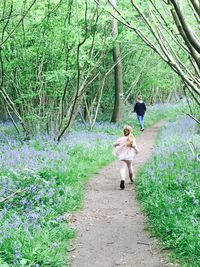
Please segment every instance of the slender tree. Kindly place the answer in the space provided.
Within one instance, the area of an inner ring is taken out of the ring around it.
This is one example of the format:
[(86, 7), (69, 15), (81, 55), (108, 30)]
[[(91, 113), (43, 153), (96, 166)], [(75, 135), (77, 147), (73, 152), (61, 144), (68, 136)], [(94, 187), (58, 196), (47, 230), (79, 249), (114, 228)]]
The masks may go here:
[[(122, 63), (121, 58), (120, 47), (119, 43), (117, 39), (118, 35), (118, 20), (114, 18), (112, 20), (112, 35), (114, 39), (113, 56), (113, 60), (115, 65), (114, 70), (115, 90), (115, 96), (114, 107), (111, 121), (114, 122), (118, 122), (120, 121), (122, 117), (123, 101), (123, 86), (122, 67)], [(117, 5), (117, 0), (110, 0), (110, 2), (116, 9)]]
[[(146, 3), (138, 4), (137, 1), (130, 0), (133, 9), (134, 15), (137, 15), (137, 22), (139, 14), (139, 24), (134, 20), (134, 16), (132, 16), (133, 19), (128, 18), (119, 8), (110, 1), (108, 2), (112, 8), (112, 12), (110, 9), (105, 9), (111, 14), (113, 18), (117, 20), (127, 27), (132, 30), (142, 39), (144, 43), (156, 52), (164, 62), (165, 62), (180, 76), (194, 100), (200, 107), (200, 39), (198, 34), (199, 28), (198, 24), (200, 19), (200, 6), (199, 1), (195, 0), (182, 1), (176, 0), (170, 0), (156, 1), (150, 0)], [(188, 16), (188, 12), (184, 12), (185, 8), (190, 9), (190, 16)]]

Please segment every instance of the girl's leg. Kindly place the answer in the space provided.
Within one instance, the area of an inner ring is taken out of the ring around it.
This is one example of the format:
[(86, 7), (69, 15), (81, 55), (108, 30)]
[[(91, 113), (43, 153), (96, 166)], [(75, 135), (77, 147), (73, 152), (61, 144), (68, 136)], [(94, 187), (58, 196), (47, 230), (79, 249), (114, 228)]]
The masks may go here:
[(133, 182), (134, 175), (132, 161), (127, 161), (126, 163), (128, 168), (130, 181)]
[(126, 173), (127, 165), (125, 161), (120, 161), (120, 178), (121, 176), (120, 188), (123, 189), (125, 188), (125, 183)]

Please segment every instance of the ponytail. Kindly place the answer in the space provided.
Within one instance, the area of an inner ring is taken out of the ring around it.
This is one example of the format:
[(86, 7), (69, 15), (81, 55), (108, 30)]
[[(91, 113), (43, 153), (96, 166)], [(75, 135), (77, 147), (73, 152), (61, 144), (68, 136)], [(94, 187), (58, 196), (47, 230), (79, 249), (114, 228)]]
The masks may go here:
[(124, 130), (124, 135), (128, 137), (127, 142), (127, 146), (130, 147), (132, 146), (134, 139), (134, 138), (131, 132), (132, 131), (132, 127), (129, 126), (125, 126), (123, 132)]
[(131, 133), (128, 135), (127, 144), (128, 147), (132, 147), (134, 139), (132, 134)]

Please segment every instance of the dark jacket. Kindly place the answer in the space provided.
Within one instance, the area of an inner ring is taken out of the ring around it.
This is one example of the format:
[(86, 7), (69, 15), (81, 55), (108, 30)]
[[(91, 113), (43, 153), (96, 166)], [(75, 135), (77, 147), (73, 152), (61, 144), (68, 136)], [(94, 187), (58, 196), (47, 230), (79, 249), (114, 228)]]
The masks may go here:
[(146, 111), (146, 104), (145, 106), (144, 102), (136, 102), (135, 106), (134, 107), (134, 113), (135, 111), (137, 115), (144, 115)]

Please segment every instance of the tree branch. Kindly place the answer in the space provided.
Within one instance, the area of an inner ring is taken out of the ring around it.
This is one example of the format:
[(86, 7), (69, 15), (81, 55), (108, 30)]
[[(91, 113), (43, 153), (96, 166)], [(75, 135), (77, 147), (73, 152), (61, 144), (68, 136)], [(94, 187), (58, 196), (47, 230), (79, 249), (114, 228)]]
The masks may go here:
[(195, 35), (194, 34), (192, 30), (187, 23), (185, 18), (184, 18), (182, 10), (178, 1), (176, 0), (170, 0), (170, 1), (174, 7), (175, 10), (180, 22), (185, 33), (189, 41), (195, 50), (199, 53), (200, 53), (200, 39)]
[(0, 47), (2, 47), (7, 41), (16, 30), (24, 19), (33, 6), (37, 0), (33, 0), (33, 1), (29, 7), (21, 18), (17, 23), (15, 27), (11, 30), (6, 38), (0, 43)]

